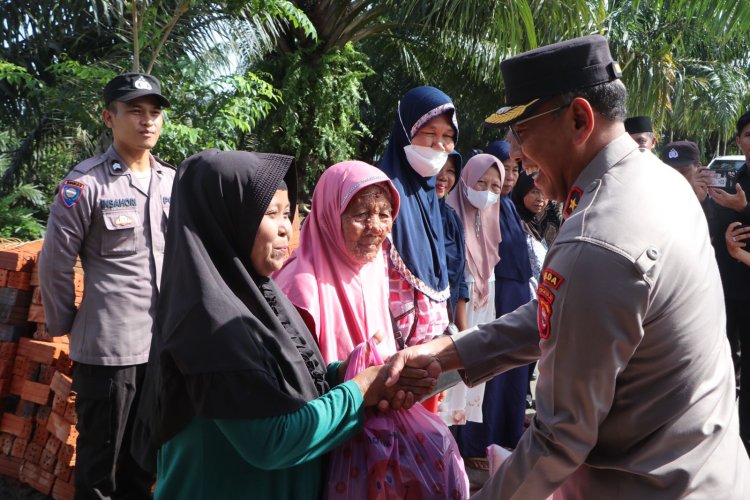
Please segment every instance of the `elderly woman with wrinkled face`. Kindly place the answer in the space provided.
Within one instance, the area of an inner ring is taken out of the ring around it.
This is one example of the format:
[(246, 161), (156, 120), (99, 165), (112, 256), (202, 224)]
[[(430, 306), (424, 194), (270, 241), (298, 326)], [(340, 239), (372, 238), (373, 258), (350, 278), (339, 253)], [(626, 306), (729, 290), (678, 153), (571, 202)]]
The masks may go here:
[(326, 170), (318, 182), (313, 195), (311, 212), (306, 218), (300, 237), (300, 245), (274, 278), (298, 310), (317, 340), (326, 363), (346, 358), (355, 346), (378, 334), (381, 339), (378, 349), (384, 358), (397, 351), (388, 310), (389, 285), (387, 275), (387, 259), (383, 246), (399, 210), (399, 194), (385, 174), (373, 166), (357, 161), (349, 161), (334, 165)]

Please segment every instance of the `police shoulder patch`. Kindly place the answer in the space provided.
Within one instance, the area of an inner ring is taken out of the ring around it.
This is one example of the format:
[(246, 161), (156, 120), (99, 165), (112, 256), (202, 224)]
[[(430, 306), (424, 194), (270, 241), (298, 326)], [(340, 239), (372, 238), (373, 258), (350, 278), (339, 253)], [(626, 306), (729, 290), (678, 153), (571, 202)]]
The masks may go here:
[(564, 280), (564, 278), (560, 275), (550, 268), (545, 268), (542, 272), (541, 276), (543, 284), (557, 290)]
[(63, 204), (66, 208), (73, 208), (83, 196), (85, 189), (85, 185), (80, 182), (72, 180), (65, 180), (60, 189), (60, 197)]
[(540, 336), (543, 339), (548, 339), (551, 333), (551, 321), (553, 312), (552, 307), (554, 300), (554, 296), (553, 292), (543, 285), (541, 283), (537, 289), (538, 309), (537, 324)]

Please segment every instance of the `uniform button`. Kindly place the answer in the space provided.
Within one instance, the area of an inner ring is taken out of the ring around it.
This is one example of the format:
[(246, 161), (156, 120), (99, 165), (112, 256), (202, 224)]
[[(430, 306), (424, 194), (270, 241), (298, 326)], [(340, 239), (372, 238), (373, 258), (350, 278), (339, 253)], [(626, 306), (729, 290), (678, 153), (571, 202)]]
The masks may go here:
[(653, 247), (648, 249), (646, 253), (648, 257), (652, 260), (656, 260), (657, 259), (659, 255), (659, 251), (655, 248), (654, 249)]

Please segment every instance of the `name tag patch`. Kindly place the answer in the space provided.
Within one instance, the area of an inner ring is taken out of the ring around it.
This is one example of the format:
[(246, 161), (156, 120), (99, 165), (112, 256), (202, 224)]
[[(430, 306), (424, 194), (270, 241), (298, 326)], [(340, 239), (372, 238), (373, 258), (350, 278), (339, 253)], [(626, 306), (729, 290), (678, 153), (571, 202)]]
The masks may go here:
[(107, 209), (129, 207), (136, 207), (136, 198), (120, 198), (118, 199), (100, 199), (100, 209)]
[(76, 205), (78, 201), (82, 198), (85, 190), (85, 184), (72, 180), (65, 180), (60, 189), (60, 197), (63, 204), (66, 208), (71, 208)]

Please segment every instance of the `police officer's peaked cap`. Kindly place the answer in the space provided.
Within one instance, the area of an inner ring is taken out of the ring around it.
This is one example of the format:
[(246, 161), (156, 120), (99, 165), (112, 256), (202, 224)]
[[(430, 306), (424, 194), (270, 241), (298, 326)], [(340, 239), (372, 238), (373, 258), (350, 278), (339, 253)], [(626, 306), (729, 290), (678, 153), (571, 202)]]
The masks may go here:
[(505, 60), (500, 64), (505, 86), (505, 105), (486, 119), (485, 124), (493, 126), (509, 125), (530, 116), (533, 110), (547, 99), (558, 95), (612, 81), (622, 76), (619, 66), (612, 58), (606, 39), (599, 35), (590, 35), (534, 49)]
[(117, 76), (107, 83), (103, 91), (105, 106), (110, 104), (113, 101), (121, 101), (126, 102), (140, 97), (152, 95), (157, 97), (162, 107), (170, 107), (171, 103), (162, 95), (159, 80), (151, 75), (139, 73), (127, 73)]
[(661, 153), (660, 158), (663, 162), (670, 166), (680, 168), (687, 167), (695, 163), (700, 163), (700, 155), (698, 147), (696, 143), (691, 141), (684, 140), (682, 141), (675, 141), (666, 145)]
[(653, 133), (653, 127), (651, 118), (647, 116), (636, 116), (634, 117), (630, 117), (625, 120), (624, 123), (627, 133), (632, 134), (647, 132)]

